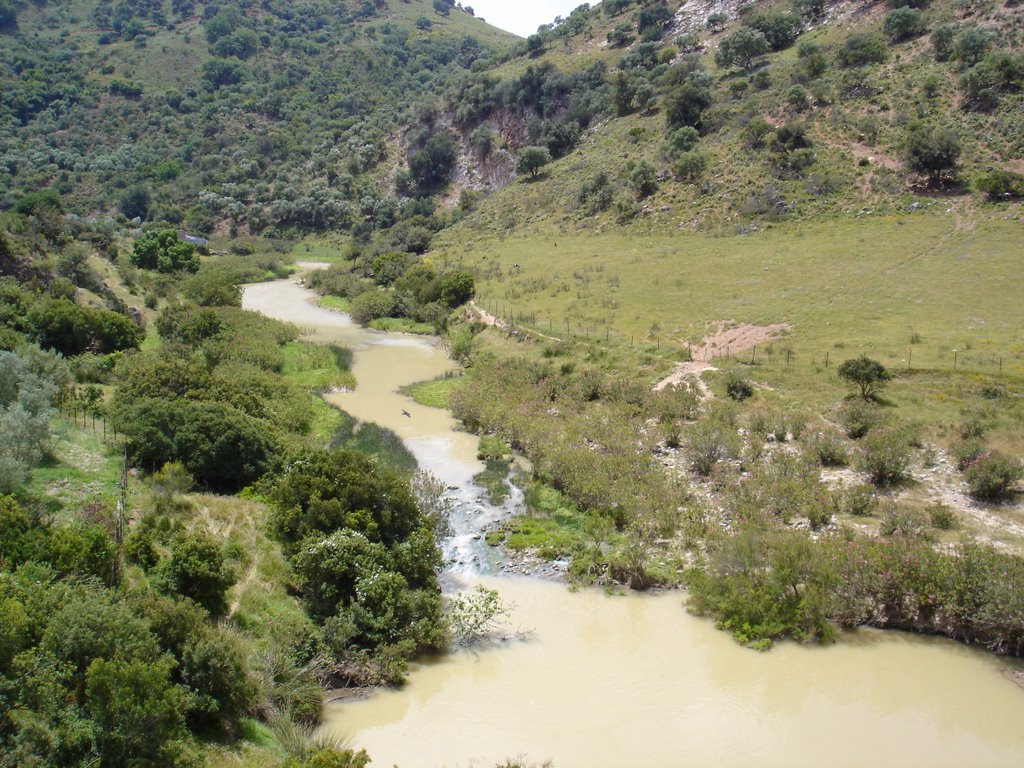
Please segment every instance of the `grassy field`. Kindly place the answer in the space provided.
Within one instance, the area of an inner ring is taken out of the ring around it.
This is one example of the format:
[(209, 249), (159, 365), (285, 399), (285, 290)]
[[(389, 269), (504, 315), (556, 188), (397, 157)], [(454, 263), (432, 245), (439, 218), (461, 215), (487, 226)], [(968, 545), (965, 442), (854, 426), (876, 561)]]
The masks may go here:
[(403, 387), (399, 391), (409, 396), (417, 403), (430, 407), (445, 408), (449, 406), (452, 394), (464, 381), (463, 376), (447, 376), (440, 378)]
[(576, 235), (552, 232), (541, 236), (468, 241), (461, 248), (451, 243), (437, 258), (473, 268), (478, 273), (477, 304), (496, 314), (557, 338), (589, 336), (622, 344), (668, 346), (681, 355), (689, 343), (698, 343), (712, 323), (790, 324), (785, 336), (760, 350), (762, 360), (777, 359), (790, 349), (790, 360), (805, 365), (838, 361), (864, 353), (896, 368), (953, 369), (955, 351), (957, 369), (998, 374), (1024, 374), (1024, 311), (1015, 277), (1019, 264), (1019, 221), (988, 220), (966, 229), (954, 216), (923, 215), (776, 226), (745, 236), (716, 237), (636, 232), (597, 235)]

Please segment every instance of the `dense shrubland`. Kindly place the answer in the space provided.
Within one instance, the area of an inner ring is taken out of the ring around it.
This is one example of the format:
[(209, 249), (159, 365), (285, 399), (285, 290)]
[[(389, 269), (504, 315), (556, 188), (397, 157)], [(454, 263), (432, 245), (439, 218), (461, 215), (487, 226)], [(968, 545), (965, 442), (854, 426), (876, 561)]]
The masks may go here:
[[(383, 430), (359, 429), (312, 397), (316, 391), (351, 381), (347, 351), (299, 344), (296, 329), (241, 309), (239, 283), (280, 271), (279, 260), (238, 244), (233, 255), (185, 264), (163, 275), (158, 261), (132, 260), (111, 243), (93, 241), (63, 221), (51, 240), (33, 231), (35, 201), (4, 236), (5, 269), (24, 277), (0, 282), (3, 337), (0, 413), (5, 439), (0, 462), (0, 765), (197, 765), (243, 740), (261, 745), (264, 763), (299, 768), (314, 765), (365, 765), (368, 758), (311, 738), (326, 684), (400, 683), (409, 658), (449, 642), (435, 577), (440, 558), (434, 539), (443, 488), (423, 477), (411, 482), (415, 461), (392, 472), (367, 455), (409, 458)], [(90, 471), (69, 467), (56, 486), (32, 478), (61, 466), (69, 438)], [(82, 288), (52, 272), (70, 247), (85, 249), (75, 263)], [(122, 450), (131, 468), (123, 511), (114, 495)], [(177, 239), (150, 237), (159, 227), (138, 234), (134, 246), (176, 246)], [(99, 275), (121, 271), (131, 283), (109, 287)], [(139, 350), (146, 330), (134, 319), (149, 314), (154, 333)], [(439, 287), (442, 296), (460, 295), (457, 281)], [(80, 412), (93, 417), (91, 433), (77, 426)], [(117, 264), (96, 262), (99, 244)], [(248, 487), (243, 499), (200, 493), (233, 493)], [(367, 451), (324, 450), (326, 442)], [(105, 294), (119, 311), (99, 309)]]
[[(452, 311), (472, 299), (475, 291), (473, 275), (468, 271), (437, 266), (409, 251), (391, 250), (402, 245), (391, 239), (375, 241), (365, 248), (354, 247), (349, 250), (346, 261), (309, 275), (307, 281), (311, 288), (323, 295), (348, 299), (350, 316), (358, 323), (384, 329), (400, 328), (429, 333), (443, 330)], [(406, 321), (396, 326), (397, 319)]]
[[(966, 537), (936, 547), (938, 535), (956, 527), (956, 516), (947, 508), (896, 501), (891, 489), (910, 482), (911, 469), (931, 460), (916, 426), (857, 390), (822, 418), (767, 401), (736, 371), (721, 381), (721, 394), (743, 395), (704, 402), (688, 384), (656, 392), (609, 371), (598, 348), (577, 350), (549, 343), (535, 355), (532, 343), (498, 357), (478, 343), (466, 381), (452, 396), (452, 411), (472, 429), (501, 437), (531, 460), (534, 475), (527, 493), (528, 513), (488, 539), (515, 549), (528, 548), (547, 558), (570, 558), (569, 576), (582, 581), (621, 582), (637, 588), (684, 582), (689, 586), (692, 609), (710, 616), (742, 642), (763, 648), (782, 636), (807, 641), (831, 640), (837, 630), (864, 624), (940, 634), (1018, 656), (1024, 651), (1019, 594), (1024, 571), (1021, 558)], [(966, 486), (981, 499), (1013, 494), (1023, 471), (1020, 463), (970, 437), (973, 446), (962, 465)], [(889, 381), (891, 373), (875, 361), (861, 357), (841, 369), (856, 385)], [(838, 486), (824, 481), (821, 468), (852, 464), (863, 484)], [(847, 518), (877, 519), (877, 533), (864, 533), (844, 524)], [(965, 420), (960, 433), (972, 436), (986, 431), (977, 417)], [(843, 421), (848, 437), (842, 436), (833, 421)]]

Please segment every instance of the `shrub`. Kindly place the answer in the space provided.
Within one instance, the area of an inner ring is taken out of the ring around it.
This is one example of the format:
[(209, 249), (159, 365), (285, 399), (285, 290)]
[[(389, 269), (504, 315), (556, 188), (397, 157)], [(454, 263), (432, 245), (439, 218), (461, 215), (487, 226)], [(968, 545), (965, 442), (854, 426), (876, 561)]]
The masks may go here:
[(735, 371), (731, 371), (727, 374), (725, 383), (727, 395), (734, 401), (741, 402), (753, 396), (754, 392), (754, 388), (750, 381), (743, 375)]
[(969, 464), (964, 472), (971, 496), (988, 501), (998, 500), (1012, 495), (1014, 485), (1021, 479), (1024, 469), (1019, 461), (998, 451), (993, 451)]
[(924, 33), (925, 27), (920, 10), (907, 7), (900, 7), (887, 16), (884, 23), (884, 30), (891, 40), (897, 42), (916, 37)]
[(227, 591), (235, 582), (235, 577), (225, 565), (222, 550), (215, 540), (204, 534), (193, 532), (172, 542), (170, 555), (157, 564), (155, 581), (166, 594), (179, 595), (190, 598), (203, 607), (213, 616), (223, 615), (227, 608)]
[(379, 289), (364, 292), (352, 299), (350, 306), (350, 314), (354, 321), (362, 325), (366, 325), (376, 319), (393, 316), (399, 311), (396, 295), (389, 290)]
[(956, 28), (950, 24), (943, 24), (933, 30), (930, 39), (934, 53), (936, 61), (946, 61), (952, 56), (956, 34)]
[(986, 194), (991, 201), (1013, 198), (1019, 199), (1024, 197), (1024, 174), (1003, 170), (994, 170), (980, 176), (975, 183), (975, 187)]
[(688, 80), (666, 92), (664, 99), (665, 114), (667, 126), (671, 131), (686, 126), (700, 129), (703, 113), (712, 104), (712, 94), (708, 88)]
[(869, 484), (860, 484), (847, 489), (842, 493), (841, 507), (844, 513), (856, 517), (868, 517), (873, 515), (878, 505), (878, 500), (875, 487)]
[(961, 439), (952, 446), (951, 453), (956, 460), (958, 469), (963, 472), (967, 467), (973, 463), (986, 453), (986, 447), (984, 441), (978, 436), (969, 436)]
[(830, 430), (815, 430), (804, 436), (802, 440), (805, 450), (819, 465), (830, 467), (836, 467), (845, 466), (848, 461), (848, 452), (845, 443), (840, 435)]
[(879, 531), (883, 536), (913, 539), (914, 538), (927, 538), (927, 524), (923, 516), (917, 511), (892, 505), (888, 507), (882, 516), (879, 525)]
[(873, 430), (863, 440), (863, 452), (858, 463), (858, 468), (867, 473), (874, 485), (886, 485), (898, 482), (906, 477), (911, 461), (911, 454), (904, 435), (901, 431), (892, 428)]
[(691, 183), (696, 182), (705, 172), (707, 165), (707, 160), (705, 156), (698, 152), (692, 151), (682, 153), (672, 165), (672, 171), (676, 178)]
[(692, 467), (699, 476), (709, 476), (718, 462), (738, 456), (739, 442), (735, 429), (714, 418), (706, 418), (694, 424), (686, 433), (684, 439)]
[(927, 509), (928, 516), (932, 527), (941, 530), (950, 530), (955, 529), (958, 525), (957, 516), (953, 509), (943, 504), (939, 503), (931, 506)]
[(888, 59), (888, 48), (884, 40), (878, 35), (874, 33), (857, 33), (848, 37), (836, 55), (837, 60), (840, 65), (848, 68), (864, 66), (873, 63), (882, 63)]

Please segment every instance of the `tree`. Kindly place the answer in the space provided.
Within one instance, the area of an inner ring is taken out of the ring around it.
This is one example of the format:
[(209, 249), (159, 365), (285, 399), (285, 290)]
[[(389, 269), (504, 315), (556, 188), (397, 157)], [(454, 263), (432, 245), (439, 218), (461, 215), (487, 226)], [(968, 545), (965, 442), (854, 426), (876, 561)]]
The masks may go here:
[(790, 46), (796, 39), (799, 34), (801, 26), (800, 18), (792, 14), (782, 13), (766, 13), (754, 17), (748, 20), (744, 21), (744, 25), (761, 32), (764, 36), (769, 46), (772, 51), (780, 51)]
[(144, 221), (147, 217), (151, 203), (151, 195), (149, 191), (146, 187), (140, 185), (131, 188), (122, 195), (119, 200), (119, 209), (126, 219), (132, 220), (137, 218)]
[(709, 15), (706, 20), (706, 25), (709, 30), (714, 33), (722, 32), (730, 19), (727, 14), (723, 12), (716, 12)]
[(550, 152), (546, 147), (534, 146), (525, 146), (517, 153), (516, 164), (516, 173), (528, 173), (531, 179), (537, 178), (540, 169), (552, 161)]
[(900, 7), (889, 14), (886, 18), (884, 24), (884, 30), (895, 43), (901, 41), (924, 34), (925, 28), (921, 13), (918, 9), (906, 7)]
[(768, 41), (762, 31), (747, 27), (742, 27), (731, 34), (723, 38), (715, 55), (715, 62), (719, 67), (739, 66), (748, 71), (751, 69), (754, 59), (768, 52), (770, 48)]
[(227, 592), (235, 581), (234, 574), (225, 566), (222, 550), (215, 540), (202, 533), (194, 532), (172, 541), (170, 554), (157, 565), (155, 580), (164, 593), (188, 597), (206, 609), (211, 615), (219, 616), (227, 611)]
[(956, 35), (956, 27), (950, 24), (943, 24), (933, 30), (930, 39), (933, 49), (936, 61), (946, 61), (952, 56)]
[(179, 241), (175, 230), (166, 227), (149, 229), (134, 242), (130, 259), (133, 264), (144, 269), (156, 270), (162, 273), (169, 273), (178, 271), (197, 272), (200, 264), (199, 258), (191, 244)]
[(891, 373), (879, 362), (862, 355), (860, 357), (844, 361), (838, 368), (838, 376), (857, 388), (860, 396), (865, 400), (874, 399), (884, 386), (892, 377)]
[(411, 175), (420, 190), (427, 191), (436, 188), (444, 183), (448, 178), (455, 164), (458, 153), (457, 146), (450, 132), (446, 130), (432, 135), (424, 144), (422, 148), (416, 151), (409, 157), (408, 164)]
[(667, 128), (671, 131), (687, 126), (699, 129), (701, 125), (703, 113), (712, 103), (712, 96), (709, 89), (688, 79), (670, 90), (664, 97), (664, 104)]
[(183, 734), (183, 713), (187, 706), (183, 690), (169, 682), (171, 662), (167, 659), (154, 662), (118, 658), (108, 661), (101, 658), (92, 662), (87, 671), (87, 709), (95, 724), (96, 749), (102, 760), (102, 765), (114, 768), (157, 768), (175, 763), (175, 739)]
[(439, 300), (447, 307), (454, 308), (466, 303), (472, 298), (475, 292), (474, 280), (471, 273), (464, 271), (457, 271), (446, 275), (441, 279)]
[(957, 35), (953, 45), (952, 55), (966, 67), (972, 66), (980, 61), (991, 46), (992, 40), (992, 34), (989, 30), (975, 26), (971, 26), (964, 29)]
[(955, 170), (961, 150), (960, 141), (952, 129), (940, 126), (931, 127), (919, 126), (909, 132), (906, 145), (906, 154), (908, 166), (913, 170), (922, 173), (926, 173), (933, 182), (941, 182), (943, 176)]

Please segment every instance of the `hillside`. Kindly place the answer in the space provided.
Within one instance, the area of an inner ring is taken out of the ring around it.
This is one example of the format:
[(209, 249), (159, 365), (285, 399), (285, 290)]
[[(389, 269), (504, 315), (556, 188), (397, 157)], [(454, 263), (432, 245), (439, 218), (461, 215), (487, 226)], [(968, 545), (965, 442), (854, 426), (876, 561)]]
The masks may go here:
[(516, 39), (453, 7), (438, 14), (429, 0), (337, 4), (270, 2), (261, 5), (156, 1), (143, 3), (15, 3), (16, 17), (0, 30), (3, 152), (0, 174), (8, 206), (24, 193), (50, 186), (62, 196), (65, 209), (80, 215), (123, 214), (127, 219), (166, 220), (206, 234), (219, 226), (263, 231), (269, 228), (348, 228), (368, 217), (372, 223), (392, 224), (398, 207), (373, 181), (392, 153), (395, 130), (459, 74), (507, 49)]

